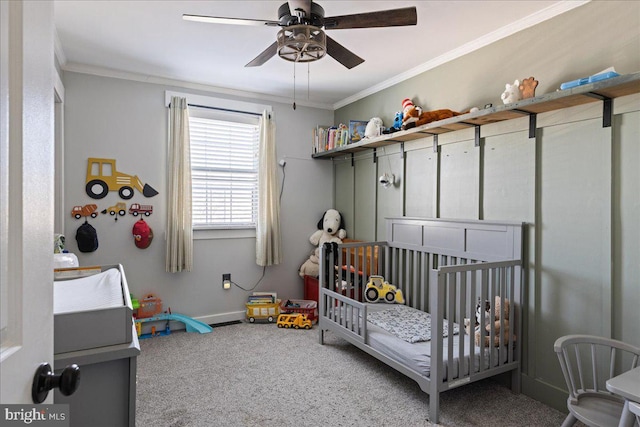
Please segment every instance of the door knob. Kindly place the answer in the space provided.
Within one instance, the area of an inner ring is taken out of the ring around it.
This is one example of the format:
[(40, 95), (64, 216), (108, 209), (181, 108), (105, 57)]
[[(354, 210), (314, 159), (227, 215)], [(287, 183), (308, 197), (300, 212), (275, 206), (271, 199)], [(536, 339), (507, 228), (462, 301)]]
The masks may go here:
[(49, 363), (42, 363), (37, 369), (34, 377), (32, 389), (32, 401), (37, 404), (41, 403), (46, 399), (48, 392), (54, 388), (59, 388), (61, 393), (66, 396), (73, 394), (78, 388), (80, 381), (80, 369), (78, 365), (74, 364), (65, 367), (62, 371), (60, 375), (55, 375)]

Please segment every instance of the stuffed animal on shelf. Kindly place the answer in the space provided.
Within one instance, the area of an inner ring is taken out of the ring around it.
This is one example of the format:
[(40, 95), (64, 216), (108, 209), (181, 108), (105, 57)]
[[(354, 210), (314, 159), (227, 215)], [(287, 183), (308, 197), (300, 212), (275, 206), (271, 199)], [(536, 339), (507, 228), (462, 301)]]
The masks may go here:
[(404, 130), (423, 125), (428, 123), (453, 117), (462, 114), (448, 109), (442, 109), (424, 112), (421, 107), (416, 107), (409, 98), (404, 99), (402, 104), (403, 108), (403, 120), (401, 128)]
[[(494, 339), (493, 346), (497, 347), (501, 345), (500, 341), (502, 336), (502, 345), (507, 345), (509, 340), (510, 331), (509, 316), (509, 300), (504, 299), (504, 307), (502, 307), (500, 296), (496, 296), (493, 307), (493, 313), (490, 301), (487, 300), (483, 303), (479, 302), (476, 306), (476, 315), (474, 333), (476, 346), (481, 346), (481, 334), (484, 335), (484, 340), (483, 347), (490, 347), (490, 335), (491, 327), (494, 327)], [(481, 310), (485, 311), (484, 317), (485, 323), (485, 332), (482, 334), (480, 329), (481, 315)], [(470, 319), (466, 318), (463, 321), (466, 332), (469, 336), (471, 327), (470, 323)], [(501, 331), (500, 322), (500, 315), (501, 309), (503, 312), (503, 328)], [(516, 336), (512, 334), (512, 340), (516, 341)]]
[(512, 103), (518, 101), (522, 99), (522, 94), (520, 88), (520, 84), (519, 80), (515, 80), (513, 85), (506, 83), (505, 86), (505, 91), (502, 93), (501, 98), (504, 104)]
[(383, 127), (383, 123), (382, 119), (378, 117), (373, 117), (366, 125), (364, 137), (367, 138), (373, 138), (381, 135)]
[(535, 90), (539, 82), (533, 78), (535, 77), (530, 77), (523, 80), (519, 87), (523, 100), (524, 99), (535, 97)]
[(319, 248), (325, 243), (329, 242), (342, 243), (342, 239), (346, 238), (346, 231), (344, 228), (344, 222), (339, 211), (332, 209), (328, 209), (323, 215), (317, 225), (318, 230), (310, 236), (309, 241), (316, 247), (310, 256), (301, 266), (299, 270), (299, 274), (302, 278), (306, 275), (316, 277), (319, 275), (319, 258), (320, 252)]

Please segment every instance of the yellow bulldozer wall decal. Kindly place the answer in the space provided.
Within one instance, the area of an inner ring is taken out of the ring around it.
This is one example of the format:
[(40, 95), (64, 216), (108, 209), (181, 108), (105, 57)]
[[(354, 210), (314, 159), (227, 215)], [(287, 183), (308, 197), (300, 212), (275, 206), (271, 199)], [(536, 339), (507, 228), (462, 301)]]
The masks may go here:
[(152, 197), (158, 194), (156, 190), (147, 184), (143, 184), (141, 180), (136, 176), (123, 173), (116, 170), (116, 160), (103, 158), (88, 158), (88, 163), (85, 188), (88, 196), (94, 199), (101, 199), (105, 197), (109, 191), (117, 191), (121, 198), (126, 200), (131, 199), (134, 195), (134, 189), (138, 190), (146, 197)]

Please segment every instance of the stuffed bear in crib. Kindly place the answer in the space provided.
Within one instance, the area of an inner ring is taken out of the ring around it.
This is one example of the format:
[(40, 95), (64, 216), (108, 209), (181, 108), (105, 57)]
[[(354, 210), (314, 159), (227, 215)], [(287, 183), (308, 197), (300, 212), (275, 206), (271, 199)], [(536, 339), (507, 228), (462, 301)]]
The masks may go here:
[[(476, 306), (476, 315), (474, 333), (475, 331), (475, 346), (481, 346), (481, 331), (480, 327), (481, 317), (481, 310), (485, 310), (484, 318), (485, 322), (484, 347), (490, 347), (490, 335), (492, 325), (494, 329), (494, 341), (493, 346), (497, 347), (501, 345), (501, 336), (502, 338), (502, 345), (508, 345), (510, 331), (509, 314), (509, 300), (504, 299), (504, 307), (502, 307), (500, 296), (496, 296), (492, 313), (490, 301), (487, 300), (483, 303), (479, 302)], [(469, 336), (470, 332), (470, 319), (465, 318), (464, 322), (465, 331)], [(503, 329), (501, 332), (500, 321), (500, 315), (501, 309), (503, 312)], [(512, 340), (516, 341), (516, 336), (512, 335)]]

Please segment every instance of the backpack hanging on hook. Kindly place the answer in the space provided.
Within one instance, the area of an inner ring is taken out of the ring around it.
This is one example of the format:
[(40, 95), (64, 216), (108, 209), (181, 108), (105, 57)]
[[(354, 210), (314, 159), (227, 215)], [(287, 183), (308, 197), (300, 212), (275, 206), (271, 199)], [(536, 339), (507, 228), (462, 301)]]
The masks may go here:
[(95, 251), (98, 247), (98, 242), (97, 231), (85, 218), (85, 222), (77, 229), (76, 236), (77, 245), (80, 252), (91, 252)]

